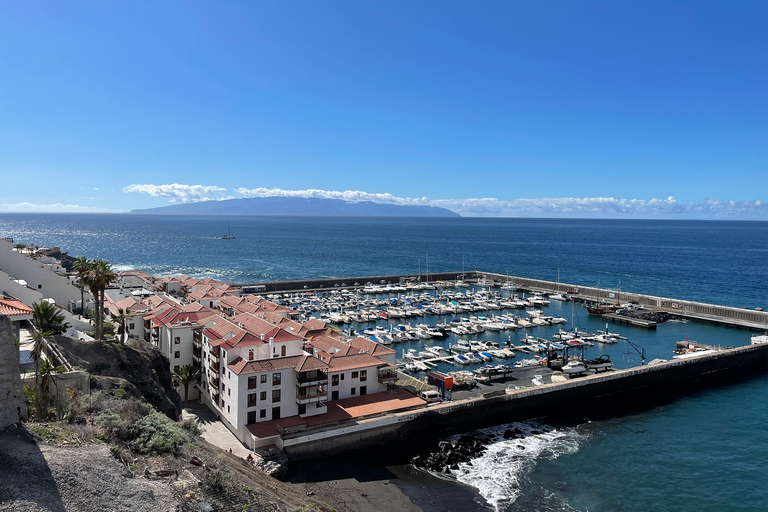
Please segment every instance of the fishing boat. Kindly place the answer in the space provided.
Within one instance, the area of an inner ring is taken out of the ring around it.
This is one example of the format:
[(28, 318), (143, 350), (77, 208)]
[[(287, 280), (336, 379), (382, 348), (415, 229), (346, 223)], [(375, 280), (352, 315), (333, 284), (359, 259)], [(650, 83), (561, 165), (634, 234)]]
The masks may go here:
[(598, 283), (597, 292), (597, 298), (595, 304), (592, 306), (586, 306), (588, 313), (592, 315), (601, 315), (615, 313), (619, 308), (619, 296), (617, 291), (617, 301), (616, 305), (608, 304), (601, 304), (600, 299), (600, 283)]
[(221, 236), (221, 239), (235, 239), (236, 237), (231, 234), (230, 226), (228, 222), (228, 227), (227, 234)]

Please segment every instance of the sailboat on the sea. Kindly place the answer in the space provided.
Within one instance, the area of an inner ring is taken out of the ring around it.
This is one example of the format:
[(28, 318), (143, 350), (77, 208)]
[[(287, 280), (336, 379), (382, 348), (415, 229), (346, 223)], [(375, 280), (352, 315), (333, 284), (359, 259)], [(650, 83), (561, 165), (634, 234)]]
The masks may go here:
[(224, 235), (220, 238), (223, 239), (235, 239), (236, 237), (231, 234), (230, 226), (228, 222), (228, 227), (227, 234)]

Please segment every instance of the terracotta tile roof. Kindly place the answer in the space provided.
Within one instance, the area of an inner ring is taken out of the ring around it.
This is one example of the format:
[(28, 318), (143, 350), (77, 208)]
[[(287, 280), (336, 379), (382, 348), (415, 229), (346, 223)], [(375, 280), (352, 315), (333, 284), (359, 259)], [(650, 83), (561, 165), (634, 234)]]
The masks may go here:
[(309, 355), (305, 355), (301, 361), (294, 368), (296, 372), (303, 372), (315, 370), (324, 370), (328, 368), (328, 364), (315, 357)]
[(256, 373), (276, 370), (293, 369), (300, 363), (304, 361), (305, 355), (292, 356), (253, 361), (248, 362), (240, 358), (235, 359), (233, 362), (227, 365), (228, 368), (239, 375), (244, 374)]
[(386, 362), (378, 358), (365, 353), (358, 354), (343, 356), (334, 356), (329, 361), (329, 372), (338, 372), (353, 369), (386, 366)]
[(324, 329), (328, 327), (326, 323), (318, 319), (313, 318), (309, 320), (303, 324), (306, 328), (311, 329)]
[(396, 354), (396, 351), (367, 338), (362, 337), (358, 337), (347, 342), (353, 347), (357, 349), (368, 353), (375, 356), (379, 356)]
[(282, 429), (304, 425), (308, 428), (316, 427), (328, 424), (372, 415), (423, 407), (427, 406), (423, 400), (415, 396), (407, 390), (398, 388), (384, 392), (371, 394), (326, 402), (327, 410), (326, 414), (320, 414), (303, 418), (297, 415), (274, 420), (254, 423), (246, 426), (253, 436), (260, 439), (279, 435)]
[(26, 305), (20, 301), (13, 299), (0, 299), (0, 315), (5, 315), (10, 317), (30, 315), (33, 314), (33, 309)]

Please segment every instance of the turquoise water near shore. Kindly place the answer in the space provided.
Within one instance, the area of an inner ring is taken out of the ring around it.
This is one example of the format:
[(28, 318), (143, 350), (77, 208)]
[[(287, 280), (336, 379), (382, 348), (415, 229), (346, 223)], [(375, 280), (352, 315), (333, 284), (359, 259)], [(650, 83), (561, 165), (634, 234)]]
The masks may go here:
[[(465, 258), (466, 267), (555, 281), (558, 269), (563, 283), (620, 288), (628, 291), (737, 306), (768, 308), (768, 222), (629, 221), (542, 219), (381, 219), (246, 217), (191, 217), (181, 216), (0, 214), (0, 236), (11, 236), (19, 242), (58, 246), (73, 255), (106, 258), (122, 269), (140, 268), (155, 274), (187, 274), (243, 282), (321, 277), (414, 273), (425, 270), (428, 254), (430, 271), (459, 271)], [(592, 418), (584, 424), (528, 437), (523, 450), (513, 443), (493, 443), (493, 456), (477, 460), (461, 479), (481, 493), (476, 509), (523, 510), (639, 511), (644, 510), (768, 510), (768, 376), (764, 375), (727, 386), (709, 389), (620, 417)], [(645, 346), (651, 357), (667, 357), (668, 340), (686, 336), (704, 342), (735, 345), (748, 342), (749, 333), (690, 323), (660, 325), (658, 332), (615, 328)], [(637, 364), (625, 347), (612, 347), (614, 360)], [(228, 221), (236, 240), (220, 240)], [(567, 308), (561, 315), (571, 318)]]

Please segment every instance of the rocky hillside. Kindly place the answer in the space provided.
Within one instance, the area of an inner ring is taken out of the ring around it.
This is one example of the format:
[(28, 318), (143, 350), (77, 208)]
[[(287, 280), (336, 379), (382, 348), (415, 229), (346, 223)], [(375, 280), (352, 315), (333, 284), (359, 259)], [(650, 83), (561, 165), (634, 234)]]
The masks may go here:
[(136, 341), (125, 345), (115, 342), (86, 342), (64, 336), (55, 336), (54, 341), (70, 364), (77, 368), (91, 374), (91, 391), (100, 390), (123, 397), (133, 396), (137, 398), (142, 397), (159, 411), (167, 415), (172, 419), (177, 420), (181, 412), (181, 399), (173, 387), (169, 363), (168, 359), (157, 350), (145, 343)]

